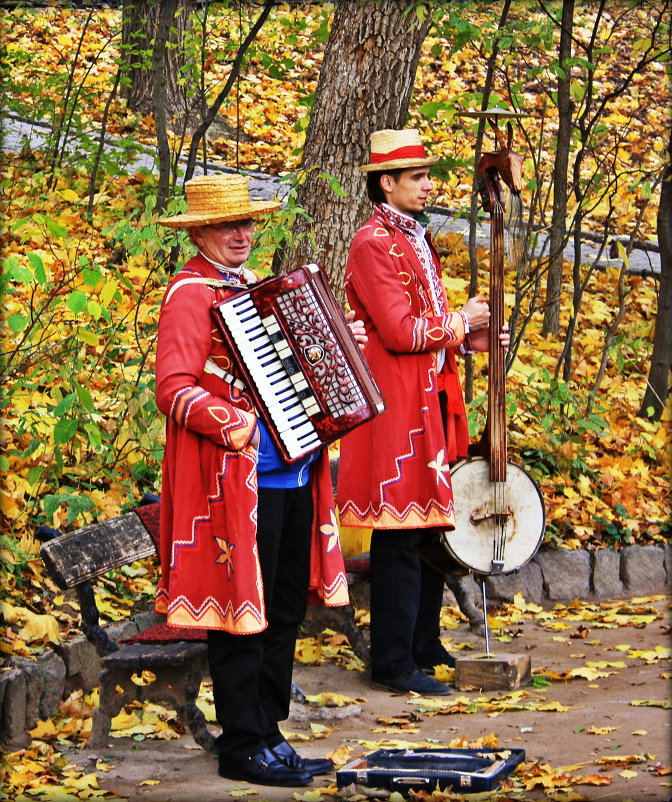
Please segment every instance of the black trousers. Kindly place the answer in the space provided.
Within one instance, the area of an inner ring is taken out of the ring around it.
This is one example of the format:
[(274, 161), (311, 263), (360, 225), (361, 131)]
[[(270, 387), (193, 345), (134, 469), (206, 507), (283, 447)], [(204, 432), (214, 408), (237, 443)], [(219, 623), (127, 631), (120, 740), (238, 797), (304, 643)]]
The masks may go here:
[(370, 551), (370, 575), (371, 593), (370, 616), (371, 675), (378, 678), (393, 677), (417, 667), (417, 663), (429, 663), (442, 648), (440, 641), (440, 617), (445, 577), (422, 560), (419, 547), (423, 539), (432, 535), (426, 530), (373, 530)]
[(283, 740), (277, 723), (288, 718), (296, 635), (306, 613), (310, 567), (310, 548), (313, 507), (311, 488), (307, 487), (285, 490), (259, 488), (257, 542), (264, 589), (264, 597), (268, 627), (262, 633), (238, 635), (212, 629), (208, 633), (208, 655), (217, 719), (223, 729), (216, 743), (220, 753), (234, 760), (243, 759), (266, 747), (273, 747)]

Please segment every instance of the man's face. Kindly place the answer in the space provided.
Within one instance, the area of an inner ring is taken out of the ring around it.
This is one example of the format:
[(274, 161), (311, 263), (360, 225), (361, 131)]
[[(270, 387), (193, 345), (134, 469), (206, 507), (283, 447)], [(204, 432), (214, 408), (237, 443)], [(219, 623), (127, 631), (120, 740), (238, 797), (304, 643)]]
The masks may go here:
[(384, 173), (380, 180), (380, 185), (386, 197), (386, 202), (391, 206), (401, 212), (411, 215), (424, 210), (428, 195), (432, 188), (432, 184), (429, 175), (429, 167), (417, 167), (407, 169), (395, 176)]
[(236, 221), (226, 222), (194, 228), (190, 231), (192, 238), (202, 252), (211, 259), (231, 268), (236, 268), (243, 264), (249, 258), (254, 230), (254, 218)]

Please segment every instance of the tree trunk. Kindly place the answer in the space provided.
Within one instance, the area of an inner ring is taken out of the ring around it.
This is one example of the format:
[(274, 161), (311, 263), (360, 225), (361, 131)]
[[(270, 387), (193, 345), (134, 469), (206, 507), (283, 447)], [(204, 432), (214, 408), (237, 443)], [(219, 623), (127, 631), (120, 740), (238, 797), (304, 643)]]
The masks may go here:
[[(375, 130), (404, 127), (422, 44), (430, 25), (429, 17), (421, 23), (410, 4), (389, 0), (341, 0), (337, 6), (321, 70), (301, 164), (305, 179), (298, 189), (297, 200), (313, 221), (299, 220), (292, 229), (292, 243), (276, 252), (273, 269), (277, 275), (307, 262), (316, 261), (322, 265), (337, 296), (343, 301), (343, 281), (347, 256), (351, 240), (370, 212), (370, 204), (366, 196), (365, 181), (357, 167), (368, 162), (370, 133)], [(336, 193), (324, 174), (337, 179), (344, 194)]]
[(657, 220), (658, 239), (660, 251), (661, 272), (652, 356), (647, 386), (638, 416), (660, 420), (670, 389), (669, 381), (672, 364), (672, 170), (670, 159), (672, 155), (672, 134), (668, 146), (668, 160), (664, 169)]
[(156, 209), (157, 213), (162, 214), (168, 201), (170, 186), (170, 172), (171, 160), (170, 147), (167, 132), (168, 123), (167, 119), (168, 91), (170, 72), (167, 45), (170, 35), (170, 17), (174, 15), (176, 6), (176, 0), (164, 0), (162, 7), (164, 11), (163, 18), (159, 20), (155, 30), (155, 37), (152, 54), (152, 76), (153, 108), (157, 140), (157, 147), (159, 159), (159, 182)]
[[(130, 109), (145, 115), (153, 114), (153, 92), (154, 72), (152, 68), (152, 55), (157, 32), (166, 14), (166, 5), (160, 0), (123, 0), (122, 15), (122, 52), (129, 80), (123, 90), (123, 95), (127, 100)], [(195, 87), (185, 81), (185, 57), (183, 43), (185, 34), (190, 28), (190, 16), (195, 7), (195, 0), (177, 0), (174, 18), (170, 23), (169, 46), (165, 51), (165, 86), (166, 116), (169, 121), (182, 123), (194, 112), (198, 112), (199, 101), (192, 96)]]
[(567, 180), (572, 123), (573, 104), (570, 93), (571, 76), (568, 62), (572, 54), (572, 40), (574, 0), (564, 0), (563, 6), (559, 47), (559, 63), (565, 75), (558, 75), (558, 107), (559, 115), (556, 153), (553, 172), (553, 191), (554, 195), (550, 236), (550, 251), (543, 328), (543, 334), (557, 334), (559, 330), (559, 318), (563, 273), (563, 253), (566, 240)]

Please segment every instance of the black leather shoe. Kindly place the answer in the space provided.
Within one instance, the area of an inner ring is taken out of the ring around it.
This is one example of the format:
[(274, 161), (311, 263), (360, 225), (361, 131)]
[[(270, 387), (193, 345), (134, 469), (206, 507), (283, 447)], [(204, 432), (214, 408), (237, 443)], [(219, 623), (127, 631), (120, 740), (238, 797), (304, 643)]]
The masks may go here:
[(299, 755), (287, 741), (282, 741), (281, 743), (271, 748), (271, 750), (281, 762), (290, 768), (309, 773), (312, 776), (330, 773), (334, 768), (332, 762), (325, 758), (304, 758)]
[(271, 750), (267, 748), (244, 760), (240, 761), (230, 761), (220, 754), (219, 761), (219, 775), (228, 779), (241, 780), (262, 785), (291, 787), (308, 785), (313, 782), (313, 775), (307, 772), (292, 768), (281, 762)]
[(450, 687), (426, 675), (419, 668), (413, 668), (397, 676), (389, 677), (378, 677), (372, 674), (371, 685), (374, 688), (395, 692), (406, 693), (412, 691), (424, 695), (447, 695), (453, 693)]
[(456, 660), (447, 650), (443, 649), (440, 653), (438, 652), (429, 656), (429, 658), (416, 659), (416, 663), (421, 670), (428, 674), (433, 675), (435, 667), (441, 665), (446, 665), (451, 668), (455, 668)]

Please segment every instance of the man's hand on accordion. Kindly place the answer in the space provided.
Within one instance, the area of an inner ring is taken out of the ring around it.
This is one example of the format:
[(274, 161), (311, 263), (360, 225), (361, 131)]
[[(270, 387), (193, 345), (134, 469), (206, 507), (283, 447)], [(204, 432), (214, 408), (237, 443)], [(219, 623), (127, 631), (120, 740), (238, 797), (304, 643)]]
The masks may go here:
[(345, 319), (352, 334), (356, 342), (358, 343), (360, 350), (363, 350), (368, 338), (363, 321), (359, 320), (355, 320), (355, 310), (350, 310), (345, 313)]

